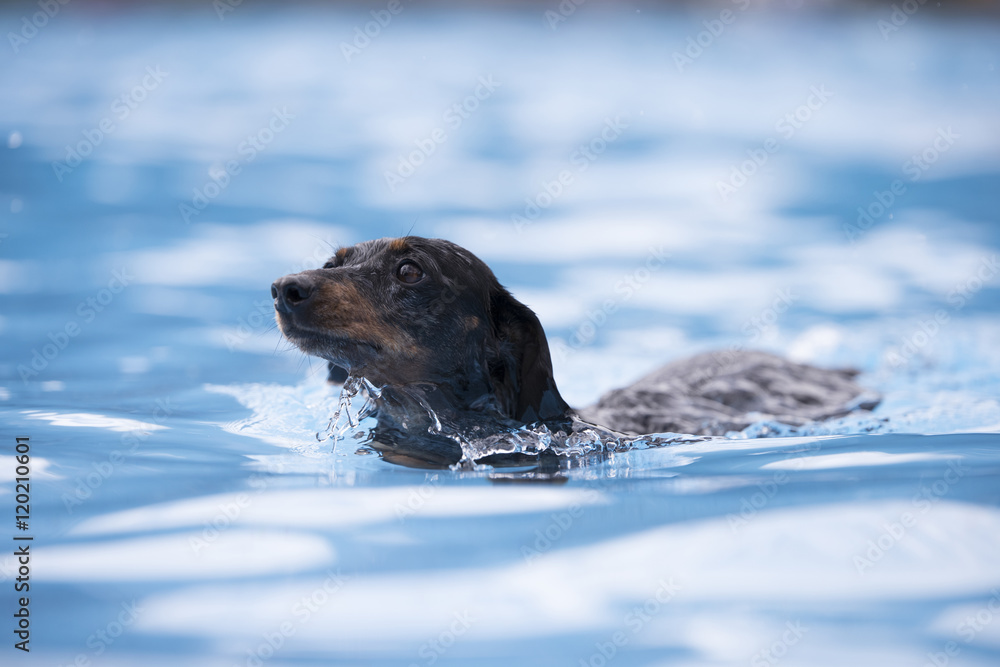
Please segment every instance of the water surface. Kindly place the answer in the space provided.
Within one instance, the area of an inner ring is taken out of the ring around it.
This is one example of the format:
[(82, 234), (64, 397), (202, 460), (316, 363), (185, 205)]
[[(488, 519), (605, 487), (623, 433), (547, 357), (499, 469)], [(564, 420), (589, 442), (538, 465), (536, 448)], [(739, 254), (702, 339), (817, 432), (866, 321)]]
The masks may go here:
[[(405, 9), (350, 61), (339, 46), (370, 18), (365, 8), (334, 13), (269, 13), (247, 5), (219, 19), (209, 5), (188, 12), (100, 15), (69, 4), (27, 43), (0, 54), (0, 410), (5, 507), (13, 506), (14, 436), (32, 439), (32, 655), (4, 647), (4, 664), (201, 665), (663, 664), (840, 665), (995, 665), (1000, 657), (1000, 380), (997, 74), (998, 28), (989, 22), (914, 20), (884, 40), (875, 15), (778, 18), (744, 13), (698, 57), (679, 70), (675, 56), (711, 17), (582, 9), (554, 31), (538, 13), (448, 16)], [(562, 395), (578, 407), (672, 359), (712, 348), (762, 348), (821, 365), (852, 365), (885, 400), (871, 418), (841, 420), (792, 435), (763, 423), (730, 438), (581, 459), (557, 484), (509, 484), (488, 467), (426, 472), (391, 465), (344, 440), (334, 452), (326, 433), (338, 392), (323, 382), (324, 365), (289, 348), (274, 329), (268, 287), (277, 276), (321, 264), (336, 245), (409, 232), (452, 239), (479, 254), (547, 327)], [(0, 16), (12, 31), (33, 7), (14, 5)], [(17, 570), (10, 554), (0, 561), (6, 601)]]

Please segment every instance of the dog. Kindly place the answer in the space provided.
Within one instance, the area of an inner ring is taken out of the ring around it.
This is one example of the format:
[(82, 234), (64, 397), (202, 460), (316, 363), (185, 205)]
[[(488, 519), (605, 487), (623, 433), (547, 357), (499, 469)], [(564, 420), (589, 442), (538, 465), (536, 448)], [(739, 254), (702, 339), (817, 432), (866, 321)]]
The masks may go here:
[(372, 444), (387, 461), (430, 468), (451, 465), (462, 459), (461, 437), (490, 437), (524, 426), (543, 425), (552, 432), (569, 433), (586, 417), (607, 435), (670, 432), (718, 435), (768, 417), (795, 426), (873, 407), (878, 402), (853, 381), (854, 371), (826, 370), (793, 363), (767, 353), (731, 351), (722, 356), (708, 354), (665, 367), (629, 388), (608, 393), (594, 406), (577, 413), (562, 399), (555, 381), (546, 335), (535, 313), (512, 296), (483, 261), (464, 248), (445, 240), (411, 236), (373, 240), (339, 249), (321, 268), (282, 277), (270, 286), (278, 325), (284, 336), (303, 352), (327, 360), (332, 382), (361, 377), (380, 391), (375, 399), (377, 424)]

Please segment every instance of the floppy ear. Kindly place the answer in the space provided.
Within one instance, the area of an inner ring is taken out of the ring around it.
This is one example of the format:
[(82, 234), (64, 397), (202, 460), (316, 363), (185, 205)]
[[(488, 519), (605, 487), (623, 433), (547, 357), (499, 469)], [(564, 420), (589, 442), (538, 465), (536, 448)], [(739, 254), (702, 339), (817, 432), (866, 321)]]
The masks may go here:
[(571, 411), (560, 395), (554, 379), (549, 349), (544, 331), (536, 315), (526, 306), (515, 299), (502, 286), (496, 285), (490, 296), (490, 315), (493, 343), (489, 363), (491, 380), (494, 390), (509, 417), (524, 423), (564, 417)]

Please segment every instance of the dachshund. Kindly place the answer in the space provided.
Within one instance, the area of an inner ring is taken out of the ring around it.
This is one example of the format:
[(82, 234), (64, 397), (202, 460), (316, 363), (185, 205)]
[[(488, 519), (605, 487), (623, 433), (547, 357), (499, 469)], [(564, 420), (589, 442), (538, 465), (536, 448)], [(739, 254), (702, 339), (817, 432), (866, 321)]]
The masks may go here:
[[(462, 450), (455, 438), (440, 432), (441, 419), (473, 436), (486, 436), (522, 426), (543, 424), (551, 430), (568, 430), (579, 416), (562, 398), (555, 382), (546, 335), (535, 313), (505, 290), (488, 266), (468, 250), (445, 240), (411, 236), (373, 240), (342, 248), (319, 269), (284, 276), (270, 286), (278, 325), (286, 338), (304, 352), (328, 361), (331, 382), (362, 377), (380, 390), (375, 400), (378, 425), (373, 444), (386, 459), (407, 465), (446, 466), (461, 460)], [(766, 353), (731, 351), (725, 355), (701, 355), (679, 366), (668, 366), (628, 388), (609, 393), (581, 414), (622, 433), (673, 431), (714, 435), (742, 428), (763, 415), (794, 425), (845, 414), (853, 409), (875, 407), (849, 371), (827, 370), (795, 364)]]

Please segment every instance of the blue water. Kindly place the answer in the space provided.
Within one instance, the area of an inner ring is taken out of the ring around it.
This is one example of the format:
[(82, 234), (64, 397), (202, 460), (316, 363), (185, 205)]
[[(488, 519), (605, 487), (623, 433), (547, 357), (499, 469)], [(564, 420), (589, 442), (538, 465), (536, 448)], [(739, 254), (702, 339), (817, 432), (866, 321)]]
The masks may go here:
[[(370, 19), (369, 8), (273, 13), (243, 5), (220, 20), (208, 2), (184, 12), (106, 13), (70, 3), (25, 42), (0, 48), (0, 473), (5, 545), (15, 533), (32, 535), (31, 655), (13, 649), (14, 548), (1, 558), (3, 664), (48, 665), (510, 665), (996, 665), (1000, 659), (1000, 220), (1000, 86), (997, 79), (1000, 26), (980, 19), (937, 20), (928, 6), (885, 39), (878, 29), (883, 10), (851, 16), (742, 13), (688, 63), (674, 57), (719, 14), (669, 14), (584, 5), (553, 31), (542, 14), (443, 14), (406, 7), (348, 62), (340, 46)], [(333, 451), (326, 430), (338, 396), (323, 380), (324, 366), (289, 348), (274, 329), (268, 287), (279, 275), (320, 265), (336, 245), (410, 232), (453, 239), (482, 256), (517, 297), (537, 311), (550, 337), (561, 394), (578, 407), (674, 358), (724, 347), (763, 348), (816, 364), (855, 366), (863, 384), (885, 395), (874, 415), (821, 425), (803, 434), (754, 439), (767, 423), (725, 439), (614, 454), (569, 469), (564, 484), (511, 484), (489, 468), (430, 472), (393, 467), (346, 440)], [(32, 473), (30, 530), (14, 528), (14, 436), (31, 437)], [(6, 6), (2, 32), (17, 31), (36, 5)]]

